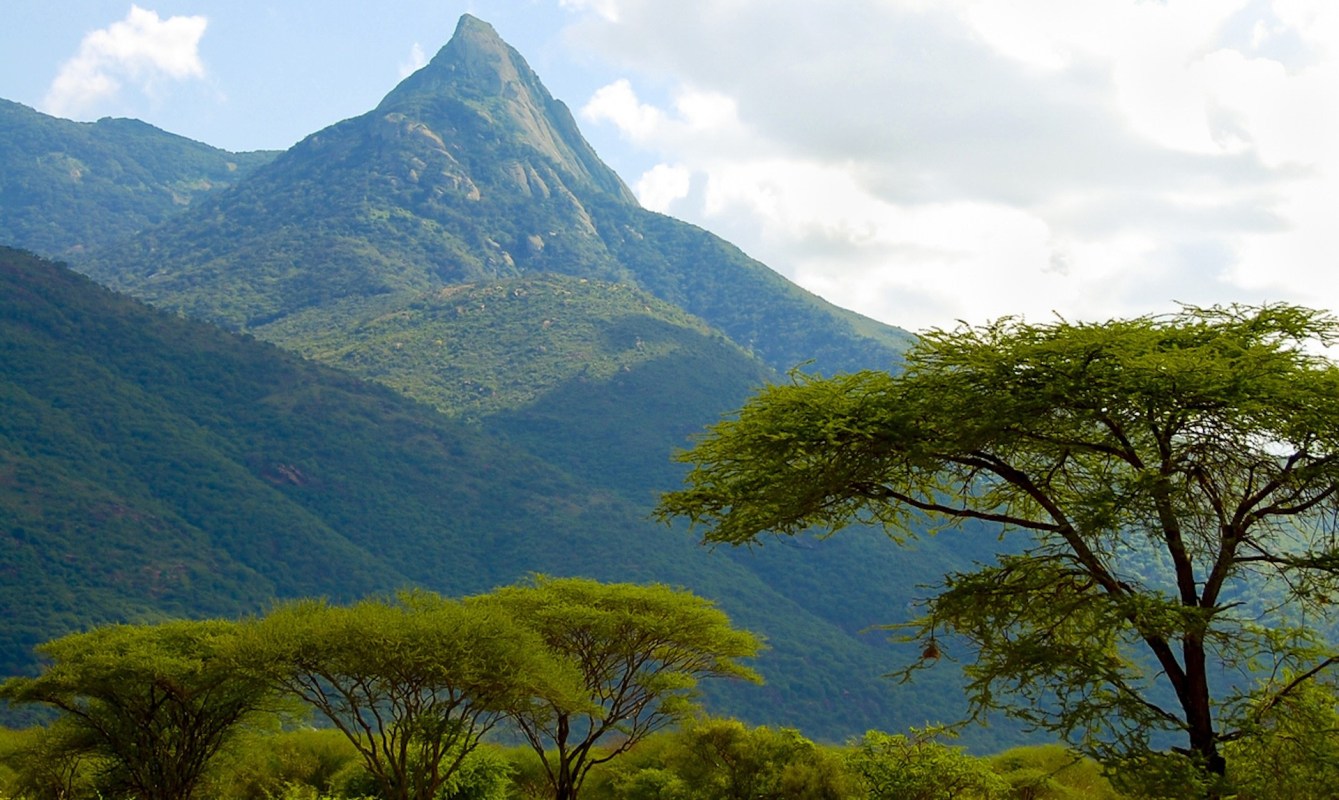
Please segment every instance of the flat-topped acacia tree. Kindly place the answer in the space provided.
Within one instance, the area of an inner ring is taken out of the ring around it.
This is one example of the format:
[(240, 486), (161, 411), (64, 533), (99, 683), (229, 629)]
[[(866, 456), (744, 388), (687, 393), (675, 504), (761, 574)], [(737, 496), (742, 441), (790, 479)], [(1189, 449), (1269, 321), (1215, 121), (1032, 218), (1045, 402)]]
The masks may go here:
[(287, 603), (245, 626), (243, 666), (280, 692), (300, 698), (332, 723), (354, 745), (385, 800), (433, 800), (487, 733), (510, 715), (541, 704), (545, 708), (582, 707), (585, 701), (577, 671), (560, 658), (554, 658), (539, 636), (498, 608), (469, 605), (420, 590), (389, 599), (371, 598), (344, 607), (313, 599)]
[[(1184, 735), (1183, 764), (1214, 793), (1225, 772), (1222, 744), (1251, 735), (1257, 717), (1336, 663), (1336, 649), (1305, 622), (1325, 613), (1338, 593), (1339, 369), (1323, 352), (1339, 331), (1330, 314), (1293, 306), (1182, 308), (1178, 313), (1103, 322), (1030, 324), (1010, 317), (985, 326), (929, 331), (909, 350), (901, 373), (866, 372), (823, 379), (796, 374), (791, 383), (766, 388), (681, 457), (693, 467), (684, 488), (661, 498), (661, 517), (686, 517), (704, 529), (706, 542), (752, 543), (768, 532), (835, 531), (851, 524), (879, 524), (897, 540), (922, 529), (973, 520), (989, 524), (1013, 543), (995, 564), (946, 576), (908, 635), (923, 641), (927, 664), (951, 641), (966, 641), (973, 656), (966, 668), (974, 711), (1000, 709), (1110, 760), (1178, 762), (1151, 742), (1160, 732)], [(1246, 698), (1256, 681), (1266, 684), (1266, 698)]]
[(108, 625), (64, 636), (39, 646), (36, 651), (48, 661), (38, 676), (11, 678), (0, 684), (0, 699), (10, 703), (48, 705), (61, 713), (46, 742), (51, 759), (87, 757), (97, 764), (96, 786), (101, 794), (156, 800), (189, 800), (198, 788), (212, 759), (249, 720), (278, 707), (267, 684), (233, 668), (238, 625), (220, 619), (140, 625)]
[(531, 583), (504, 587), (468, 601), (473, 605), (503, 609), (537, 633), (551, 651), (574, 665), (580, 675), (587, 703), (583, 706), (537, 702), (512, 715), (515, 723), (541, 760), (556, 800), (577, 799), (589, 771), (634, 747), (649, 734), (694, 712), (698, 680), (715, 676), (761, 682), (758, 675), (739, 661), (756, 655), (762, 644), (753, 634), (733, 627), (727, 615), (710, 602), (689, 592), (657, 584), (601, 583), (590, 579), (535, 576)]

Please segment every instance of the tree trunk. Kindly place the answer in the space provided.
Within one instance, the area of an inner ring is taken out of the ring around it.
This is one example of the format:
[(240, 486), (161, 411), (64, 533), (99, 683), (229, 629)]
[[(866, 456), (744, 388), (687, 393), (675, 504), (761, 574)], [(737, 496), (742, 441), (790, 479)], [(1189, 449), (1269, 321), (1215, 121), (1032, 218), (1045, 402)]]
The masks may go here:
[(577, 796), (577, 789), (570, 771), (565, 768), (559, 774), (557, 783), (555, 787), (555, 800), (576, 800)]
[(1202, 641), (1187, 639), (1184, 646), (1185, 658), (1186, 690), (1182, 702), (1188, 729), (1191, 754), (1200, 760), (1201, 766), (1210, 782), (1208, 797), (1213, 800), (1220, 796), (1222, 780), (1226, 773), (1226, 762), (1218, 750), (1207, 679), (1206, 656)]

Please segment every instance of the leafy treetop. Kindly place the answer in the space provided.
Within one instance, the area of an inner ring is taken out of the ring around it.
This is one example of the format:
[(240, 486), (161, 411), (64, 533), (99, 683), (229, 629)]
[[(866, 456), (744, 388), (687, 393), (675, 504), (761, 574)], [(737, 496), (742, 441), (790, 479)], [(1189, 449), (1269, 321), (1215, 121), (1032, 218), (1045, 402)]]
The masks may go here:
[(756, 636), (732, 626), (728, 617), (710, 602), (689, 592), (657, 584), (601, 583), (590, 579), (536, 576), (532, 584), (504, 587), (472, 601), (480, 605), (501, 607), (536, 631), (551, 650), (576, 664), (590, 702), (586, 708), (541, 703), (521, 710), (513, 718), (540, 758), (558, 800), (576, 798), (590, 769), (627, 751), (651, 733), (692, 712), (696, 686), (700, 678), (723, 677), (759, 681), (757, 674), (739, 661), (756, 655), (761, 645)]
[(99, 764), (98, 791), (111, 796), (130, 796), (153, 800), (188, 800), (199, 786), (211, 758), (234, 736), (244, 722), (274, 707), (273, 696), (264, 684), (236, 670), (230, 655), (236, 639), (236, 624), (219, 620), (167, 622), (155, 625), (112, 625), (61, 637), (37, 648), (50, 661), (38, 677), (14, 677), (0, 684), (0, 699), (13, 703), (40, 703), (62, 711), (61, 725), (51, 728), (57, 734), (49, 742), (51, 758), (92, 756)]
[(546, 707), (566, 708), (583, 703), (575, 670), (553, 658), (536, 635), (496, 609), (463, 603), (421, 591), (401, 594), (396, 600), (368, 599), (349, 606), (333, 606), (323, 601), (304, 600), (282, 605), (247, 627), (244, 652), (250, 671), (278, 690), (297, 696), (330, 721), (354, 745), (383, 796), (392, 800), (431, 800), (453, 776), (484, 735), (508, 715), (543, 701)]

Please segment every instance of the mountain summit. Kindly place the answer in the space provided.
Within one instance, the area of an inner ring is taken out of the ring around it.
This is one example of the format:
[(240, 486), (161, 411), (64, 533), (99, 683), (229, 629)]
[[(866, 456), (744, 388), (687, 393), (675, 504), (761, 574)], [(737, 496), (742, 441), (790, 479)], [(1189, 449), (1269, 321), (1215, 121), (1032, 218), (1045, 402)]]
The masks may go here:
[[(521, 55), (503, 41), (490, 24), (467, 14), (462, 16), (453, 36), (428, 65), (408, 77), (385, 98), (374, 112), (388, 121), (410, 120), (427, 127), (418, 129), (425, 133), (433, 129), (456, 132), (473, 131), (485, 134), (485, 138), (501, 136), (500, 146), (534, 150), (570, 185), (602, 191), (623, 202), (636, 203), (636, 199), (619, 177), (601, 161), (580, 133), (567, 106), (552, 97)], [(527, 180), (523, 189), (530, 188), (533, 176), (517, 174)]]

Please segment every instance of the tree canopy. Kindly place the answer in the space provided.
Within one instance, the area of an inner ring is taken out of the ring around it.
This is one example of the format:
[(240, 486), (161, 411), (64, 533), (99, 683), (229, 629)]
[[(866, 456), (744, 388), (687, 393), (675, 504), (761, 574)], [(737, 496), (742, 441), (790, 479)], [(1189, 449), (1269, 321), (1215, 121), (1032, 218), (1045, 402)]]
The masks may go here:
[(540, 702), (513, 715), (517, 725), (540, 757), (557, 800), (576, 798), (590, 769), (615, 757), (650, 734), (689, 712), (699, 678), (726, 677), (759, 681), (758, 675), (738, 661), (756, 655), (761, 644), (751, 633), (733, 628), (727, 616), (706, 599), (662, 585), (606, 584), (586, 579), (537, 576), (531, 585), (507, 586), (473, 600), (481, 606), (499, 606), (536, 631), (553, 652), (575, 663), (590, 703), (585, 709)]
[(432, 800), (462, 764), (484, 734), (508, 716), (541, 702), (545, 708), (566, 708), (584, 703), (579, 678), (571, 667), (552, 657), (538, 636), (497, 609), (461, 603), (426, 592), (403, 593), (397, 600), (370, 599), (348, 606), (334, 606), (322, 601), (304, 600), (281, 606), (249, 626), (246, 649), (252, 670), (279, 690), (299, 697), (325, 717), (353, 743), (386, 800)]
[(42, 744), (51, 760), (86, 757), (98, 763), (97, 790), (106, 797), (138, 797), (144, 800), (188, 800), (198, 786), (209, 763), (248, 717), (270, 706), (271, 696), (264, 684), (234, 670), (230, 652), (236, 636), (236, 623), (216, 621), (176, 621), (153, 625), (114, 625), (68, 635), (39, 646), (38, 652), (50, 661), (38, 677), (15, 677), (0, 684), (0, 698), (15, 703), (41, 703), (63, 711), (60, 723)]
[[(1261, 715), (1336, 662), (1336, 650), (1311, 628), (1339, 591), (1335, 514), (1339, 511), (1339, 369), (1322, 351), (1339, 335), (1339, 322), (1326, 313), (1288, 305), (1183, 308), (1177, 313), (1096, 323), (999, 321), (983, 326), (928, 331), (908, 353), (902, 373), (865, 372), (822, 379), (796, 374), (790, 384), (768, 387), (681, 457), (693, 467), (684, 488), (661, 498), (661, 517), (685, 516), (703, 528), (707, 542), (750, 543), (766, 532), (786, 534), (865, 523), (883, 526), (894, 538), (973, 520), (995, 527), (1007, 552), (996, 563), (945, 577), (908, 634), (923, 641), (926, 664), (964, 640), (974, 657), (966, 668), (975, 711), (999, 708), (1107, 757), (1149, 758), (1159, 732), (1181, 733), (1193, 767), (1213, 779), (1225, 772), (1221, 745), (1251, 735)], [(1292, 680), (1271, 683), (1271, 696), (1250, 698), (1251, 683), (1287, 672)]]

